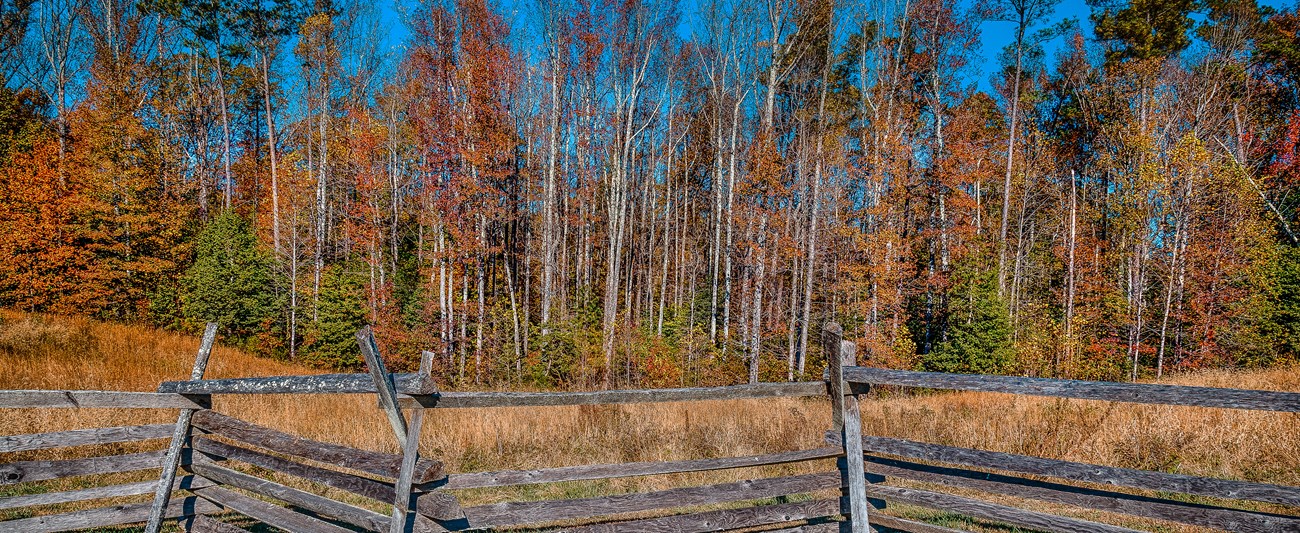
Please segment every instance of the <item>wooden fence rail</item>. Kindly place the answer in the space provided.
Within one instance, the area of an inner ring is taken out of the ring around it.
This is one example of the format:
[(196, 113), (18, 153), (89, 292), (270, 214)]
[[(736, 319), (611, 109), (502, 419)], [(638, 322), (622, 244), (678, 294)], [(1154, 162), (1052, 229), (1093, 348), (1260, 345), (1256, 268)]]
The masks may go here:
[[(188, 530), (224, 533), (245, 531), (218, 517), (235, 514), (288, 532), (405, 531), (428, 533), (469, 529), (559, 528), (567, 531), (698, 532), (760, 528), (766, 531), (952, 533), (959, 530), (895, 516), (894, 504), (958, 514), (980, 521), (1042, 531), (1130, 532), (1128, 527), (1023, 508), (1035, 502), (1236, 532), (1300, 531), (1300, 487), (1128, 469), (904, 440), (861, 434), (861, 395), (878, 385), (978, 391), (1097, 400), (1300, 413), (1300, 393), (895, 371), (857, 366), (871, 356), (841, 339), (838, 325), (826, 325), (822, 347), (831, 365), (824, 381), (674, 389), (579, 392), (446, 392), (437, 390), (426, 366), (412, 374), (388, 374), (368, 329), (357, 335), (370, 373), (204, 380), (198, 364), (192, 380), (163, 382), (155, 393), (100, 391), (0, 391), (0, 408), (134, 408), (182, 410), (178, 423), (82, 429), (0, 437), (0, 487), (18, 488), (0, 501), (0, 531), (58, 531), (176, 519)], [(424, 409), (550, 406), (761, 399), (775, 397), (829, 397), (833, 416), (825, 447), (745, 456), (448, 474), (438, 459), (422, 456), (416, 448)], [(212, 394), (377, 394), (403, 453), (380, 453), (303, 438), (210, 410)], [(811, 466), (771, 477), (733, 476), (734, 481), (601, 496), (461, 506), (461, 491), (800, 464)], [(77, 489), (40, 493), (39, 484), (69, 478)], [(140, 452), (77, 458), (78, 454), (125, 446)], [(152, 509), (139, 499), (153, 492), (166, 505)], [(91, 486), (105, 474), (117, 474), (114, 482)], [(168, 475), (168, 463), (179, 471), (173, 481)], [(132, 481), (130, 477), (156, 475), (154, 480)], [(174, 451), (161, 449), (171, 436)], [(99, 507), (68, 511), (69, 505)]]

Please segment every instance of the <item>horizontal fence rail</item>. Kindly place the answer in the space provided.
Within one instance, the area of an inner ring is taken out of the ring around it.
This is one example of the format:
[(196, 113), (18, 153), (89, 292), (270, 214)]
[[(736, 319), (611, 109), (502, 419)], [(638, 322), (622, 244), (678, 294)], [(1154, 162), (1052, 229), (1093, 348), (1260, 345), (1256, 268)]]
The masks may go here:
[(211, 407), (209, 396), (203, 395), (186, 395), (167, 393), (69, 390), (2, 390), (0, 394), (0, 408), (108, 408), (119, 409), (123, 408), (166, 409), (205, 409)]
[(939, 389), (1007, 393), (1013, 394), (1136, 403), (1192, 406), (1287, 412), (1300, 412), (1300, 393), (1137, 383), (1121, 383), (1007, 376), (954, 374), (859, 367), (844, 367), (844, 379), (850, 382), (877, 385), (890, 385)]

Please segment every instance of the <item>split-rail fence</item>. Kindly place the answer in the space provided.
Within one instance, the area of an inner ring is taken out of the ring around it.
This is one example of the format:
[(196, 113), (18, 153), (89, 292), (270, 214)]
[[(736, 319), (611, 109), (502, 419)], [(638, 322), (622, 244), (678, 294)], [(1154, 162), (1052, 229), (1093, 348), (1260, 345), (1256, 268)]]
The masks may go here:
[[(1300, 531), (1300, 487), (1120, 468), (863, 435), (858, 397), (874, 385), (977, 391), (1095, 400), (1300, 413), (1300, 393), (900, 371), (857, 366), (856, 346), (841, 339), (841, 327), (831, 322), (823, 330), (824, 349), (830, 362), (825, 381), (676, 389), (538, 393), (512, 392), (439, 392), (429, 376), (430, 355), (426, 354), (418, 374), (387, 373), (368, 327), (357, 335), (370, 373), (202, 380), (217, 328), (208, 326), (189, 381), (164, 382), (156, 392), (76, 391), (0, 391), (0, 408), (55, 408), (176, 409), (177, 423), (84, 429), (51, 433), (0, 436), (0, 518), (0, 532), (62, 531), (140, 524), (150, 533), (175, 523), (189, 531), (238, 532), (258, 523), (289, 532), (516, 530), (679, 532), (702, 531), (870, 531), (952, 532), (957, 530), (897, 516), (889, 507), (922, 508), (1027, 530), (1112, 532), (1135, 531), (1127, 527), (1023, 508), (1036, 507), (1088, 509), (1103, 517), (1130, 515), (1161, 522), (1232, 531)], [(450, 474), (436, 458), (420, 456), (417, 439), (428, 409), (729, 400), (829, 396), (834, 418), (824, 447), (751, 456)], [(210, 409), (212, 394), (376, 394), (403, 453), (387, 454), (311, 440), (258, 425)], [(816, 473), (595, 497), (461, 506), (455, 491), (781, 465), (819, 460), (838, 465)], [(168, 444), (154, 451), (60, 460), (11, 460), (15, 455), (47, 449), (134, 442)], [(107, 485), (94, 483), (106, 473), (157, 471), (157, 480)], [(70, 477), (84, 478), (86, 488), (41, 493), (41, 482)], [(306, 482), (293, 487), (270, 480), (267, 471)], [(326, 496), (326, 492), (373, 503), (367, 508)]]

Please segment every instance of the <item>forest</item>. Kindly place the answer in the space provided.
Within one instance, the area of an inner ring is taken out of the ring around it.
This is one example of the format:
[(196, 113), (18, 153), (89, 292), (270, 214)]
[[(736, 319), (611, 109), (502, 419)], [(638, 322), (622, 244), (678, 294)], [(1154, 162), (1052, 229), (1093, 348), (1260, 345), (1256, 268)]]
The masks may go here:
[[(353, 332), (372, 324), (390, 368), (412, 369), (423, 349), (436, 353), (438, 380), (453, 386), (564, 388), (708, 385), (820, 377), (820, 324), (837, 319), (869, 366), (1132, 381), (1190, 369), (1294, 364), (1300, 349), (1300, 13), (1244, 0), (1091, 1), (1086, 19), (1058, 16), (1058, 0), (698, 0), (527, 0), (429, 0), (390, 8), (359, 0), (0, 0), (0, 306), (197, 331), (208, 320), (220, 321), (224, 342), (267, 356), (343, 371), (362, 368)], [(1005, 50), (980, 51), (981, 33), (993, 20), (1012, 33)], [(998, 54), (995, 71), (980, 69), (985, 54)]]

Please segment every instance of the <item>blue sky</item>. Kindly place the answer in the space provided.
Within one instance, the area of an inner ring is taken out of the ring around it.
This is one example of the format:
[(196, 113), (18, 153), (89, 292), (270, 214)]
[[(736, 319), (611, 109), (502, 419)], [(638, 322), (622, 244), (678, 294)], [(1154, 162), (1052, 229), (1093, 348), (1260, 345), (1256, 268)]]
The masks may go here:
[[(1010, 43), (1014, 36), (1014, 22), (988, 21), (981, 24), (981, 48), (978, 53), (981, 59), (975, 66), (979, 72), (968, 72), (981, 90), (990, 91), (990, 76), (999, 69), (998, 58), (1000, 51)], [(379, 0), (388, 34), (386, 42), (396, 53), (408, 33), (400, 14), (410, 2), (399, 0)], [(1076, 19), (1084, 35), (1090, 38), (1092, 34), (1092, 24), (1089, 18), (1092, 9), (1082, 0), (1062, 0), (1051, 19), (1052, 23), (1067, 18)], [(515, 31), (528, 27), (529, 0), (496, 0)], [(680, 0), (683, 19), (678, 31), (685, 37), (691, 33), (691, 21), (699, 0)], [(1054, 63), (1058, 52), (1065, 44), (1065, 37), (1058, 37), (1044, 44), (1045, 59), (1049, 67)], [(1261, 5), (1267, 5), (1279, 10), (1294, 7), (1299, 0), (1258, 0)], [(972, 0), (957, 0), (967, 5)]]

